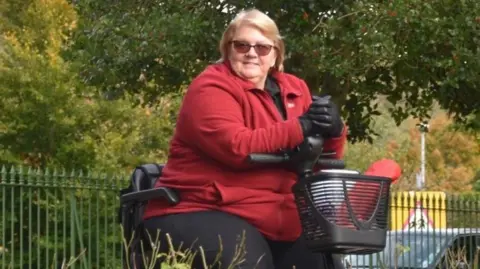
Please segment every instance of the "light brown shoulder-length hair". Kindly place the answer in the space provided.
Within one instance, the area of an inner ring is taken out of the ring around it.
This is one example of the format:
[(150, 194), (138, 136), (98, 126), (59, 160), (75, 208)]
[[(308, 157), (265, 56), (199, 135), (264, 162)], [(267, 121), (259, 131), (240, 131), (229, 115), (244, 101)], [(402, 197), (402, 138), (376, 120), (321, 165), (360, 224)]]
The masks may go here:
[(239, 12), (229, 24), (223, 34), (219, 44), (219, 48), (221, 55), (219, 62), (228, 60), (229, 47), (236, 30), (241, 26), (246, 25), (254, 27), (261, 31), (265, 36), (273, 41), (276, 49), (277, 57), (273, 68), (280, 72), (284, 70), (283, 64), (285, 56), (285, 46), (276, 23), (266, 14), (256, 9), (249, 9)]

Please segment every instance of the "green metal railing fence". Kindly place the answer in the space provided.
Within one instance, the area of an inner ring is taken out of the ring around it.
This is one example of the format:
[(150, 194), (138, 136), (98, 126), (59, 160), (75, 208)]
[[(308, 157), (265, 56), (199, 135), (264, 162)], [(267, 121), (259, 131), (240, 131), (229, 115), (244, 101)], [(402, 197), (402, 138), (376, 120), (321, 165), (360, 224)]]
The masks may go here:
[[(32, 268), (62, 268), (62, 263), (77, 259), (67, 268), (89, 269), (122, 268), (121, 262), (124, 254), (122, 249), (123, 241), (121, 227), (117, 220), (119, 204), (119, 190), (127, 186), (129, 176), (110, 176), (98, 174), (52, 170), (34, 170), (26, 168), (1, 167), (0, 174), (0, 269)], [(480, 228), (480, 199), (480, 194), (450, 194), (443, 192), (397, 192), (391, 194), (390, 229), (398, 232), (401, 239), (416, 231), (434, 229), (435, 233), (415, 233), (415, 240), (409, 241), (410, 254), (400, 255), (403, 267), (414, 267), (403, 259), (422, 261), (436, 259), (432, 255), (451, 231), (459, 231), (447, 228)], [(472, 262), (473, 253), (480, 247), (480, 229), (477, 241), (468, 244), (468, 259)], [(354, 257), (351, 262), (363, 264), (357, 258), (367, 259), (364, 257)], [(388, 254), (383, 253), (381, 261), (389, 261)], [(375, 263), (372, 255), (368, 255), (369, 264)], [(387, 248), (391, 248), (393, 243), (387, 242)]]
[(2, 166), (0, 176), (0, 269), (11, 268), (62, 268), (62, 265), (76, 260), (69, 268), (80, 268), (84, 269), (99, 268), (121, 268), (122, 248), (121, 228), (117, 221), (117, 209), (119, 205), (118, 194), (121, 182), (125, 183), (125, 178), (95, 174), (89, 174), (52, 170), (43, 171), (21, 168), (8, 168)]

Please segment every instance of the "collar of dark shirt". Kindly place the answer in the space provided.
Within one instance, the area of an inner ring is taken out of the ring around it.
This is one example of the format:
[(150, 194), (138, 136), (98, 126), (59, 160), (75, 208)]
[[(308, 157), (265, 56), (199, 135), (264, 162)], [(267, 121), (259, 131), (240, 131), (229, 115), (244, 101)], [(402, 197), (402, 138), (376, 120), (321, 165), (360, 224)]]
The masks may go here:
[(271, 96), (275, 96), (280, 94), (280, 89), (277, 82), (272, 76), (268, 76), (266, 80), (265, 87), (265, 89), (269, 92)]

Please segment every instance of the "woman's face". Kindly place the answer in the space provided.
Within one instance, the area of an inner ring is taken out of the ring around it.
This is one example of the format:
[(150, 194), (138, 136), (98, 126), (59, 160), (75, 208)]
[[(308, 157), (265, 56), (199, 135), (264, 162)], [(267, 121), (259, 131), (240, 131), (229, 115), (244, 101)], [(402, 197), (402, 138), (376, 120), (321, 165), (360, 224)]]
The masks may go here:
[(274, 42), (262, 34), (262, 32), (255, 28), (250, 26), (244, 25), (237, 29), (230, 45), (229, 60), (233, 70), (239, 76), (254, 83), (258, 88), (263, 89), (266, 78), (271, 67), (274, 66), (276, 58), (276, 51), (274, 48)]

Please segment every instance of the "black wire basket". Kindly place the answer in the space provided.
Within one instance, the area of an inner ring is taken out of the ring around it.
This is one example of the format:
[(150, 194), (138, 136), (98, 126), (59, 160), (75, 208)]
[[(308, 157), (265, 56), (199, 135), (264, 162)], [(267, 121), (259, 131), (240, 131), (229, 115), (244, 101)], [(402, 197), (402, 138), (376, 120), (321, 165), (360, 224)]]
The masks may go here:
[(380, 252), (385, 248), (388, 225), (391, 178), (336, 172), (321, 172), (312, 176), (301, 179), (292, 188), (303, 230), (309, 249), (316, 252), (343, 254), (370, 254)]

